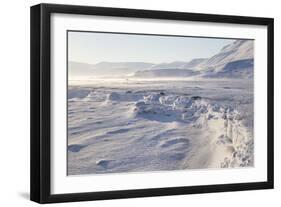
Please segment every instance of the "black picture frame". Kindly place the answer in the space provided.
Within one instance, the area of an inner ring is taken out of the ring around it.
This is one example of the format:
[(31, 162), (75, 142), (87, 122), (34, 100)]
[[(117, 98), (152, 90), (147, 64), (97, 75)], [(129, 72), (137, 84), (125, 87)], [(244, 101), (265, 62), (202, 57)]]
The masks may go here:
[[(146, 10), (141, 10), (118, 8), (112, 8), (81, 6), (46, 4), (40, 4), (31, 7), (31, 35), (30, 37), (31, 45), (31, 146), (30, 157), (31, 161), (30, 188), (30, 200), (40, 203), (46, 203), (114, 199), (154, 196), (161, 196), (185, 194), (205, 193), (231, 191), (253, 190), (260, 189), (272, 189), (274, 185), (274, 149), (273, 145), (274, 127), (274, 69), (273, 71), (274, 63), (274, 20), (270, 18), (205, 14), (175, 12)], [(50, 16), (53, 13), (59, 13), (124, 17), (126, 17), (188, 21), (201, 22), (211, 22), (256, 25), (262, 25), (267, 26), (268, 41), (267, 56), (268, 61), (267, 68), (268, 79), (267, 86), (268, 97), (267, 98), (267, 111), (268, 115), (267, 124), (268, 129), (267, 134), (267, 182), (255, 182), (232, 184), (206, 185), (200, 186), (172, 187), (147, 189), (95, 192), (76, 193), (70, 194), (51, 194), (51, 172), (51, 161), (50, 157), (51, 145), (50, 135), (51, 125), (51, 95), (50, 44), (50, 31), (51, 33)]]

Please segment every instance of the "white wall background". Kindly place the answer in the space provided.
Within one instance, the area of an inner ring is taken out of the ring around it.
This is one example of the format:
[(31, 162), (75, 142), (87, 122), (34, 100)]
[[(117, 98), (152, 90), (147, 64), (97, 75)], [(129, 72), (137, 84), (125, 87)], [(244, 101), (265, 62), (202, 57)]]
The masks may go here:
[(281, 170), (281, 163), (280, 159), (281, 151), (279, 148), (280, 144), (281, 128), (279, 124), (281, 121), (281, 113), (278, 105), (281, 105), (280, 88), (281, 90), (281, 73), (279, 69), (281, 66), (281, 60), (276, 57), (281, 57), (280, 45), (281, 41), (281, 24), (280, 1), (276, 0), (256, 1), (234, 0), (230, 1), (220, 0), (215, 0), (209, 1), (205, 0), (161, 0), (90, 0), (59, 0), (55, 1), (33, 0), (27, 1), (19, 0), (1, 1), (1, 14), (0, 50), (1, 54), (0, 69), (0, 124), (1, 128), (0, 145), (0, 206), (36, 206), (37, 204), (28, 200), (29, 196), (29, 98), (29, 45), (30, 41), (29, 36), (29, 6), (42, 2), (47, 3), (76, 4), (98, 6), (122, 7), (144, 9), (167, 10), (189, 12), (227, 14), (234, 15), (257, 16), (271, 17), (275, 18), (275, 130), (275, 190), (265, 190), (242, 192), (220, 193), (147, 198), (127, 199), (119, 200), (56, 204), (52, 206), (126, 206), (204, 206), (208, 205), (225, 206), (244, 206), (248, 205), (253, 206), (259, 205), (264, 206), (281, 202), (281, 182), (280, 178)]

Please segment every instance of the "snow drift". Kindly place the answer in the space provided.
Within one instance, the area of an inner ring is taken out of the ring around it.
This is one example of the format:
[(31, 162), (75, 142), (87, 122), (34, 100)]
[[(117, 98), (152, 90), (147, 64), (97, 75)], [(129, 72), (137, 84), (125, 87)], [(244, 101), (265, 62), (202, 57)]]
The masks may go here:
[(107, 85), (69, 86), (68, 107), (68, 174), (75, 175), (97, 173), (109, 173), (197, 169), (250, 167), (254, 165), (253, 116), (253, 98), (251, 81), (207, 80), (199, 81), (175, 81), (171, 82), (159, 81), (149, 82), (113, 83)]

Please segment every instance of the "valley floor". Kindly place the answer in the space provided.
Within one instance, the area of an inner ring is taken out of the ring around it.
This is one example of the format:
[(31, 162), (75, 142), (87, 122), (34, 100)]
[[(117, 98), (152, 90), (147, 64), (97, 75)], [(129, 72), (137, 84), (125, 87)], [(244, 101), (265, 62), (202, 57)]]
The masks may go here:
[(79, 82), (70, 83), (68, 93), (68, 175), (127, 172), (156, 171), (193, 169), (216, 168), (250, 167), (254, 165), (253, 114), (253, 79), (241, 80), (223, 80), (207, 79), (198, 81), (184, 80), (157, 80), (149, 81), (139, 80), (107, 81)]

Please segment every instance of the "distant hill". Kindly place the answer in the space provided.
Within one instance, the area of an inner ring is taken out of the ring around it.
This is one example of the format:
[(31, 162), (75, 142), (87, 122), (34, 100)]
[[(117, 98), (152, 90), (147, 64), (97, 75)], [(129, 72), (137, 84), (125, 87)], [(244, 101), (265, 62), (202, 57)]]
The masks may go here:
[(70, 61), (69, 64), (69, 68), (68, 68), (70, 77), (71, 76), (99, 76), (114, 75), (112, 76), (119, 75), (124, 75), (131, 74), (137, 71), (142, 70), (148, 69), (153, 65), (152, 63), (138, 62), (102, 62), (95, 64), (89, 64), (77, 62), (74, 62)]
[(232, 43), (222, 48), (220, 52), (209, 58), (197, 58), (188, 62), (182, 61), (178, 61), (167, 63), (156, 64), (143, 62), (102, 62), (95, 64), (90, 64), (75, 62), (69, 62), (69, 76), (85, 76), (89, 77), (94, 76), (121, 76), (128, 75), (138, 77), (152, 78), (159, 77), (185, 77), (197, 75), (204, 77), (214, 77), (221, 78), (225, 77), (232, 78), (249, 78), (253, 77), (253, 69), (254, 65), (253, 52), (253, 40), (237, 40)]
[(196, 75), (198, 75), (200, 72), (195, 71), (186, 69), (157, 69), (153, 70), (147, 70), (139, 71), (134, 74), (134, 77), (143, 78), (153, 78), (170, 77), (188, 77)]
[(82, 63), (78, 62), (74, 62), (70, 61), (68, 64), (68, 72), (69, 76), (73, 77), (76, 76), (91, 76), (93, 75), (93, 71), (92, 66), (91, 64)]
[[(168, 69), (159, 69), (155, 72), (152, 70), (147, 71), (147, 70), (135, 72), (135, 77), (149, 77), (149, 73), (152, 78), (159, 76), (160, 77), (168, 76), (167, 77), (173, 76), (172, 77), (178, 76), (179, 77), (185, 76), (183, 77), (189, 76), (200, 75), (201, 77), (216, 78), (221, 78), (225, 77), (230, 78), (253, 78), (253, 69), (254, 65), (253, 54), (253, 41), (247, 40), (238, 40), (224, 47), (223, 47), (219, 53), (207, 59), (194, 59), (187, 63), (181, 63), (178, 68), (174, 71), (165, 71)], [(182, 73), (178, 70), (183, 70)], [(183, 69), (177, 69), (181, 67)]]

